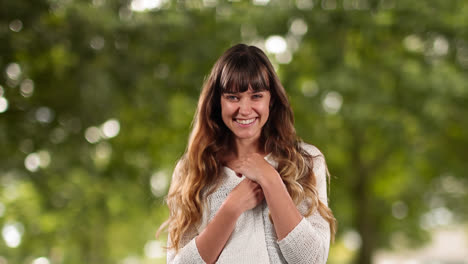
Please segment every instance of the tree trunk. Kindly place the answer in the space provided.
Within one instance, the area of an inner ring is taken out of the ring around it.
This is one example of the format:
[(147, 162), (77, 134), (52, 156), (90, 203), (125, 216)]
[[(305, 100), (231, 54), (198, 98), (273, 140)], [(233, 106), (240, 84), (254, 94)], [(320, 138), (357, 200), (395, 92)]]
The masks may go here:
[(375, 249), (374, 234), (374, 223), (372, 215), (370, 208), (367, 185), (368, 174), (361, 174), (358, 178), (357, 188), (356, 188), (354, 193), (355, 195), (355, 206), (356, 210), (355, 221), (358, 231), (361, 237), (361, 244), (356, 261), (357, 264), (370, 264), (371, 262), (373, 253)]
[(367, 166), (361, 157), (361, 148), (365, 142), (362, 137), (362, 135), (359, 131), (353, 130), (353, 142), (351, 148), (351, 152), (353, 164), (352, 163), (353, 183), (352, 192), (354, 207), (356, 211), (353, 221), (361, 238), (361, 245), (357, 256), (355, 259), (354, 263), (359, 264), (371, 264), (373, 253), (375, 249), (374, 230), (374, 219), (372, 214), (369, 193), (369, 179), (370, 173)]

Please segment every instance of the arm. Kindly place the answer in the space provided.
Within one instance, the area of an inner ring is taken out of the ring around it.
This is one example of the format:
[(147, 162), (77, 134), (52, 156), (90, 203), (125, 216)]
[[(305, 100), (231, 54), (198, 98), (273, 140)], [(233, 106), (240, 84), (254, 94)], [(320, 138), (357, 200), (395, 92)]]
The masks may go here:
[[(328, 257), (330, 241), (330, 225), (320, 214), (316, 209), (310, 216), (303, 218), (299, 224), (290, 232), (283, 239), (279, 239), (278, 244), (283, 255), (288, 263), (326, 263)], [(317, 178), (317, 188), (320, 201), (327, 206), (326, 177), (326, 165), (323, 156), (321, 156), (314, 159), (315, 163), (314, 172)], [(310, 205), (304, 200), (298, 207), (301, 214), (305, 214)]]
[(196, 244), (202, 258), (208, 263), (214, 263), (218, 258), (231, 234), (235, 227), (237, 220), (242, 213), (255, 207), (264, 199), (262, 191), (258, 184), (248, 179), (245, 179), (235, 187), (228, 196), (213, 219), (196, 239)]
[(230, 199), (226, 199), (212, 220), (200, 234), (194, 238), (180, 250), (176, 256), (175, 251), (168, 252), (168, 264), (199, 263), (214, 263), (220, 254), (235, 227), (236, 222), (239, 216), (240, 216), (239, 211), (235, 210), (231, 205)]
[[(174, 252), (168, 253), (168, 263), (193, 263), (196, 259), (196, 263), (214, 263), (218, 258), (235, 227), (238, 217), (245, 211), (253, 208), (259, 204), (263, 199), (263, 194), (259, 185), (251, 180), (245, 179), (234, 188), (223, 203), (214, 217), (202, 232), (179, 251), (179, 254), (175, 255)], [(169, 257), (171, 254), (171, 260)]]
[(258, 183), (259, 183), (262, 189), (271, 214), (277, 236), (280, 240), (286, 236), (289, 232), (300, 223), (303, 217), (296, 207), (285, 186), (279, 174), (261, 155), (254, 153), (242, 159), (232, 161), (229, 165), (233, 170)]
[[(229, 164), (234, 170), (259, 183), (262, 187), (270, 212), (278, 239), (278, 244), (283, 255), (289, 263), (325, 263), (328, 256), (328, 252), (330, 239), (330, 228), (328, 222), (315, 210), (312, 215), (305, 218), (302, 216), (307, 212), (308, 206), (307, 201), (303, 201), (297, 208), (292, 200), (278, 172), (259, 155), (254, 154), (242, 160)], [(321, 202), (327, 205), (326, 182), (326, 168), (325, 161), (322, 154), (314, 147), (311, 146), (306, 149), (312, 156), (321, 155), (315, 159), (314, 172), (317, 178), (317, 188)]]
[(282, 240), (288, 234), (300, 223), (303, 217), (301, 215), (289, 194), (279, 174), (276, 170), (272, 170), (269, 174), (259, 179), (259, 182), (262, 187), (274, 225), (278, 240)]
[[(189, 241), (189, 236), (184, 236), (186, 242), (188, 239), (188, 243), (186, 243), (184, 247), (180, 248), (177, 254), (176, 253), (175, 249), (168, 249), (167, 254), (167, 263), (170, 264), (182, 264), (186, 263), (199, 264), (205, 264), (198, 251), (195, 242), (195, 238), (190, 239)], [(169, 236), (168, 239), (168, 246), (172, 244), (171, 243)]]
[(218, 258), (231, 234), (235, 227), (237, 220), (240, 215), (240, 211), (235, 209), (231, 204), (232, 200), (228, 198), (222, 205), (214, 217), (196, 239), (196, 246), (200, 254), (206, 263), (214, 263)]

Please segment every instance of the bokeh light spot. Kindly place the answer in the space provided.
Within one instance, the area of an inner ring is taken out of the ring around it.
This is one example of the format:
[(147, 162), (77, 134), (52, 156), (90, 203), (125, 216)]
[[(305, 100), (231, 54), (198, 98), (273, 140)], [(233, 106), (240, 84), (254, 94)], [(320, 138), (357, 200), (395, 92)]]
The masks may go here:
[(445, 207), (437, 207), (439, 208), (435, 208), (421, 216), (420, 220), (420, 224), (421, 228), (428, 230), (433, 229), (440, 226), (446, 226), (452, 223), (453, 218), (453, 214), (450, 210)]
[(14, 32), (20, 32), (22, 30), (23, 26), (23, 24), (21, 20), (17, 19), (16, 19), (12, 21), (11, 21), (9, 25), (9, 29)]
[(0, 113), (2, 113), (6, 111), (7, 111), (8, 107), (8, 100), (6, 98), (2, 97), (0, 97)]
[(290, 30), (293, 34), (301, 36), (305, 34), (308, 30), (308, 27), (306, 23), (303, 19), (297, 18), (293, 20), (290, 27)]
[(268, 52), (276, 54), (284, 52), (287, 48), (287, 44), (284, 38), (280, 36), (275, 35), (273, 36), (268, 37), (265, 43), (265, 46)]
[(446, 174), (441, 175), (440, 184), (443, 190), (448, 193), (452, 195), (458, 195), (462, 196), (467, 194), (468, 190), (466, 187), (466, 182), (457, 178), (452, 175), (448, 173), (444, 173)]
[(101, 130), (98, 128), (94, 126), (87, 128), (85, 132), (85, 137), (88, 142), (93, 144), (96, 143), (100, 140), (101, 140)]
[(396, 201), (392, 206), (392, 214), (395, 218), (400, 219), (402, 219), (406, 217), (408, 212), (408, 207), (405, 203), (401, 201)]
[(111, 119), (107, 121), (102, 125), (102, 132), (104, 136), (108, 138), (112, 138), (118, 135), (120, 130), (120, 124), (118, 120), (115, 119)]
[(32, 96), (32, 95), (34, 91), (34, 82), (30, 79), (25, 79), (25, 80), (21, 82), (20, 89), (21, 95), (24, 97), (28, 97)]
[(217, 0), (203, 0), (202, 3), (203, 1), (203, 6), (206, 7), (216, 7), (218, 3)]
[(340, 109), (342, 105), (343, 100), (341, 95), (337, 92), (332, 91), (332, 92), (327, 93), (327, 94), (323, 100), (323, 106), (324, 110), (328, 113), (333, 114), (337, 113)]
[(7, 65), (6, 70), (7, 77), (12, 80), (18, 80), (22, 72), (20, 65), (17, 63), (11, 63)]
[(19, 246), (21, 243), (22, 235), (24, 231), (24, 227), (21, 223), (15, 222), (17, 223), (11, 223), (5, 224), (2, 230), (2, 235), (5, 242), (7, 246), (11, 248), (15, 248)]
[(27, 170), (32, 171), (30, 172), (35, 172), (40, 168), (46, 168), (49, 166), (51, 159), (50, 153), (46, 150), (42, 150), (37, 152), (31, 153), (25, 158), (24, 164)]
[(311, 97), (315, 96), (318, 92), (319, 89), (317, 84), (316, 82), (312, 80), (308, 80), (303, 83), (301, 87), (302, 93), (305, 95), (303, 96)]
[(141, 263), (141, 259), (140, 261), (139, 257), (135, 256), (130, 256), (126, 257), (126, 258), (122, 260), (121, 264), (139, 264)]
[(303, 10), (309, 10), (313, 8), (314, 6), (314, 1), (312, 0), (296, 0), (296, 5), (298, 9)]
[(160, 197), (164, 195), (167, 187), (168, 185), (168, 179), (163, 171), (159, 171), (152, 174), (150, 180), (150, 184), (152, 193), (157, 197)]
[(162, 246), (163, 246), (161, 242), (156, 240), (151, 240), (146, 243), (144, 247), (144, 251), (146, 256), (151, 259), (160, 258), (165, 256), (165, 252), (163, 250)]
[(104, 5), (105, 4), (105, 0), (93, 0), (92, 3), (94, 6), (99, 7)]
[(410, 35), (406, 37), (405, 37), (403, 41), (403, 43), (405, 47), (408, 51), (415, 52), (422, 52), (424, 48), (424, 44), (422, 40), (416, 35)]
[(38, 152), (39, 160), (39, 166), (42, 168), (46, 168), (50, 165), (51, 159), (51, 157), (49, 151), (45, 150), (42, 150)]
[(448, 53), (449, 49), (449, 44), (446, 38), (439, 36), (434, 39), (433, 46), (433, 50), (435, 54), (435, 55), (440, 56), (446, 55)]
[(102, 50), (100, 49), (104, 48), (105, 42), (104, 38), (100, 36), (96, 36), (92, 38), (90, 42), (90, 47), (95, 50)]
[(253, 0), (253, 4), (256, 5), (263, 6), (267, 5), (270, 1), (271, 0)]
[(291, 62), (292, 60), (292, 53), (287, 50), (281, 53), (276, 54), (276, 60), (281, 64), (287, 64)]
[(25, 164), (26, 169), (30, 171), (30, 172), (34, 172), (38, 170), (40, 165), (40, 158), (38, 154), (36, 153), (30, 153), (25, 159), (24, 166)]
[(345, 232), (343, 236), (343, 242), (346, 248), (347, 248), (352, 251), (358, 250), (361, 246), (362, 242), (360, 234), (354, 230), (350, 230), (346, 232)]
[(135, 0), (131, 1), (131, 9), (132, 11), (141, 12), (158, 8), (162, 8), (160, 7), (167, 1), (161, 0)]
[(33, 264), (50, 264), (50, 262), (48, 258), (44, 257), (41, 257), (34, 259), (32, 263)]
[(50, 108), (46, 107), (41, 107), (37, 109), (35, 114), (36, 120), (40, 122), (41, 123), (49, 123), (53, 121), (55, 115), (53, 111)]

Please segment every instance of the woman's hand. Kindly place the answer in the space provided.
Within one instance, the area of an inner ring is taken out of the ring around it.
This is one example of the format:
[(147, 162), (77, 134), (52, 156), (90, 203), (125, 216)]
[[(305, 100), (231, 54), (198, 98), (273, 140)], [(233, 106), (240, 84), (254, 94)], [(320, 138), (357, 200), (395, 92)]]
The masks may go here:
[(210, 220), (205, 229), (197, 236), (195, 241), (199, 254), (206, 263), (215, 263), (222, 251), (230, 236), (235, 228), (238, 217), (245, 211), (249, 210), (255, 207), (263, 201), (264, 197), (263, 191), (258, 184), (248, 179), (244, 179), (231, 191), (211, 221)]
[(260, 185), (246, 178), (235, 187), (228, 196), (226, 200), (229, 204), (232, 209), (239, 215), (246, 211), (254, 208), (263, 201), (264, 195)]
[(242, 174), (247, 178), (260, 184), (261, 184), (265, 177), (279, 176), (278, 172), (265, 160), (263, 156), (257, 153), (253, 153), (241, 158), (230, 162), (226, 165), (238, 174)]

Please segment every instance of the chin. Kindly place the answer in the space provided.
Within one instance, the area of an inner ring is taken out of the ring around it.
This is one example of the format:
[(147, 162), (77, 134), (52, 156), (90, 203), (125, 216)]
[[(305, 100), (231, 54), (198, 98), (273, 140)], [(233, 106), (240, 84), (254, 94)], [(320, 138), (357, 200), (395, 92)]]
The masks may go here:
[(239, 139), (248, 139), (256, 137), (256, 134), (248, 134), (244, 133), (240, 134), (234, 133), (234, 136)]

